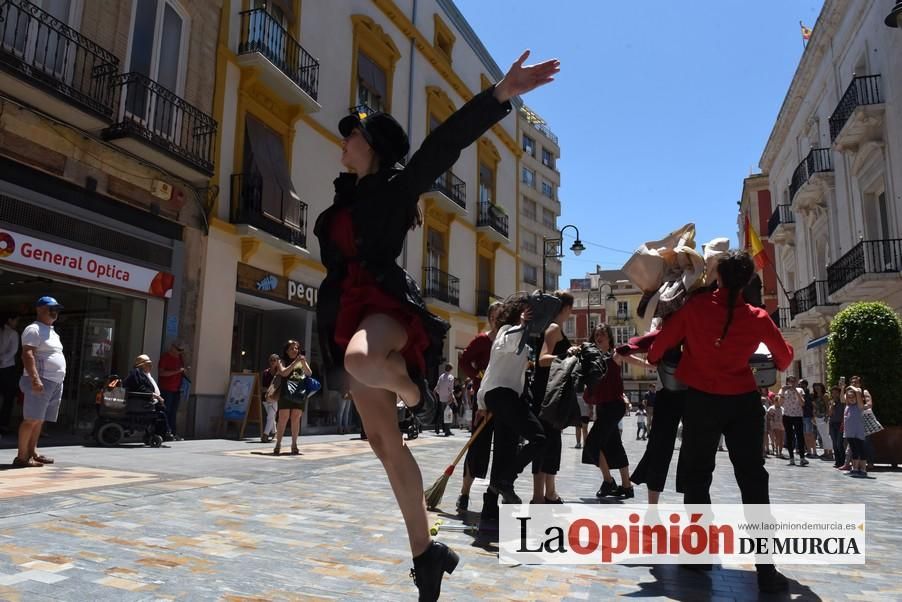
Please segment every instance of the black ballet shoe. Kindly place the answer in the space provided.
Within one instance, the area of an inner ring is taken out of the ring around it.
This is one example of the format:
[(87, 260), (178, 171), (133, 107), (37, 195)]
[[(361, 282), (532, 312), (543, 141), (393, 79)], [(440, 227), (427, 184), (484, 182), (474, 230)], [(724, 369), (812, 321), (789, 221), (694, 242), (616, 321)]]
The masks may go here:
[(413, 382), (417, 384), (419, 391), (419, 401), (414, 405), (409, 405), (405, 400), (408, 409), (416, 415), (421, 415), (428, 408), (435, 407), (436, 401), (431, 392), (426, 379), (422, 376), (412, 373), (408, 373)]
[(487, 490), (496, 495), (501, 497), (504, 504), (521, 504), (522, 502), (521, 498), (516, 494), (513, 485), (514, 484), (502, 482), (497, 484), (490, 484)]
[(452, 574), (459, 562), (459, 555), (441, 542), (432, 541), (427, 549), (420, 555), (413, 559), (414, 567), (410, 570), (410, 575), (418, 589), (420, 602), (432, 602), (439, 599), (442, 579), (445, 573)]

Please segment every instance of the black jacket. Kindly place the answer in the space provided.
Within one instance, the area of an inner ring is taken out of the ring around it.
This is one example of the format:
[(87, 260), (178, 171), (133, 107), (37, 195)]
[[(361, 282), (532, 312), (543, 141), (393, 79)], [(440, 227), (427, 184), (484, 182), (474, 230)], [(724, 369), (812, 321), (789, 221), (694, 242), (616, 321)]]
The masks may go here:
[(130, 393), (154, 393), (154, 387), (146, 372), (140, 367), (134, 367), (129, 373), (123, 382), (123, 387)]
[(462, 151), (511, 110), (510, 103), (500, 103), (493, 97), (493, 87), (477, 95), (432, 132), (403, 168), (389, 167), (357, 180), (355, 174), (343, 173), (334, 181), (336, 193), (333, 204), (319, 215), (314, 228), (320, 246), (321, 260), (327, 271), (319, 291), (317, 306), (317, 328), (330, 389), (344, 390), (343, 360), (344, 349), (335, 344), (333, 335), (341, 301), (341, 283), (347, 272), (347, 261), (330, 237), (331, 222), (339, 209), (350, 208), (360, 266), (370, 272), (383, 290), (416, 312), (422, 320), (431, 342), (425, 356), (428, 373), (441, 361), (444, 337), (450, 325), (428, 311), (415, 280), (395, 262), (400, 254), (421, 194), (428, 191), (438, 177), (452, 167)]
[(594, 384), (603, 378), (607, 368), (604, 356), (597, 347), (589, 343), (583, 343), (576, 355), (569, 355), (555, 358), (552, 363), (539, 416), (548, 423), (561, 430), (580, 421), (581, 415), (577, 397), (585, 388)]

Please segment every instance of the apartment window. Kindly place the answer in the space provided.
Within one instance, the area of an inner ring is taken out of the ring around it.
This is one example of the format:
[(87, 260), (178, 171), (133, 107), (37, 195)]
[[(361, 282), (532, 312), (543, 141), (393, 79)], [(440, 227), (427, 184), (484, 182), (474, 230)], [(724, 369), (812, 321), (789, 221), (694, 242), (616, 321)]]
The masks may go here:
[(530, 169), (524, 166), (522, 168), (522, 182), (528, 186), (532, 188), (536, 188), (536, 174), (535, 170)]
[(617, 301), (617, 319), (627, 319), (629, 316), (629, 309), (627, 301)]
[(556, 274), (550, 273), (545, 275), (544, 289), (549, 290), (557, 290), (558, 275)]
[(576, 330), (575, 317), (571, 315), (565, 323), (564, 330), (564, 334), (569, 337), (575, 336)]
[(490, 166), (480, 161), (479, 168), (479, 203), (494, 203), (495, 194), (494, 193), (494, 171)]
[(434, 38), (434, 46), (441, 56), (451, 63), (452, 59), (452, 51), (455, 41), (455, 37), (448, 26), (439, 18), (438, 14), (434, 14), (434, 27), (435, 31)]
[(523, 278), (525, 282), (529, 284), (536, 285), (537, 283), (537, 267), (529, 264), (523, 263)]
[(523, 138), (523, 151), (530, 155), (531, 157), (535, 158), (536, 154), (536, 144), (535, 140), (524, 133)]
[(621, 377), (624, 378), (629, 378), (630, 376), (630, 364), (629, 364), (625, 362), (621, 365)]
[(543, 147), (542, 150), (542, 164), (547, 167), (553, 169), (555, 168), (555, 162), (553, 153), (547, 149)]
[(548, 181), (543, 179), (542, 184), (542, 194), (550, 199), (554, 199), (554, 187), (552, 183)]
[(357, 59), (357, 104), (367, 106), (376, 111), (383, 111), (387, 110), (386, 104), (387, 100), (387, 75), (385, 70), (380, 67), (368, 56), (359, 51)]
[(635, 335), (635, 328), (631, 326), (624, 326), (620, 327), (613, 327), (615, 338), (615, 346), (618, 346), (627, 344), (630, 338)]
[(543, 207), (542, 214), (542, 223), (547, 227), (552, 229), (556, 229), (556, 218), (555, 214), (551, 211)]
[(528, 252), (533, 253), (537, 253), (537, 235), (531, 232), (525, 231), (523, 234), (521, 245), (522, 249)]
[(522, 212), (524, 216), (532, 220), (537, 220), (537, 205), (535, 201), (528, 199), (524, 196), (522, 200)]

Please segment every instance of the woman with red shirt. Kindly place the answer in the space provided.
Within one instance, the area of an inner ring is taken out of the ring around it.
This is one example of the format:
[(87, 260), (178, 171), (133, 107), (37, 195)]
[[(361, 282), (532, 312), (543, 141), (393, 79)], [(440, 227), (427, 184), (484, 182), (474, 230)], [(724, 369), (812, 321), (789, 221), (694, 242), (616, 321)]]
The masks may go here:
[[(667, 350), (683, 342), (683, 354), (676, 372), (677, 378), (688, 386), (683, 415), (683, 432), (678, 479), (681, 483), (685, 504), (711, 504), (710, 488), (719, 438), (724, 435), (743, 504), (769, 504), (768, 476), (761, 453), (764, 423), (764, 413), (754, 376), (747, 362), (762, 341), (768, 346), (778, 370), (785, 370), (792, 362), (793, 352), (766, 311), (746, 304), (741, 292), (754, 275), (755, 267), (747, 252), (731, 251), (717, 261), (717, 290), (696, 295), (666, 321), (648, 352), (648, 362), (658, 363)], [(771, 564), (758, 564), (758, 588), (763, 592), (779, 592), (788, 590), (788, 580)]]

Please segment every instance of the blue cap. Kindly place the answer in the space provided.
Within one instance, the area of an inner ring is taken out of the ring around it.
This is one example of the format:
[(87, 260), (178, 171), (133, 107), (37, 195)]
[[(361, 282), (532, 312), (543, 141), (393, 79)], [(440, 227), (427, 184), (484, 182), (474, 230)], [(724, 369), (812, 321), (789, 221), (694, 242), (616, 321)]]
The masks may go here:
[(62, 310), (63, 306), (58, 303), (56, 299), (50, 296), (43, 296), (37, 300), (35, 307), (47, 307), (56, 308)]

